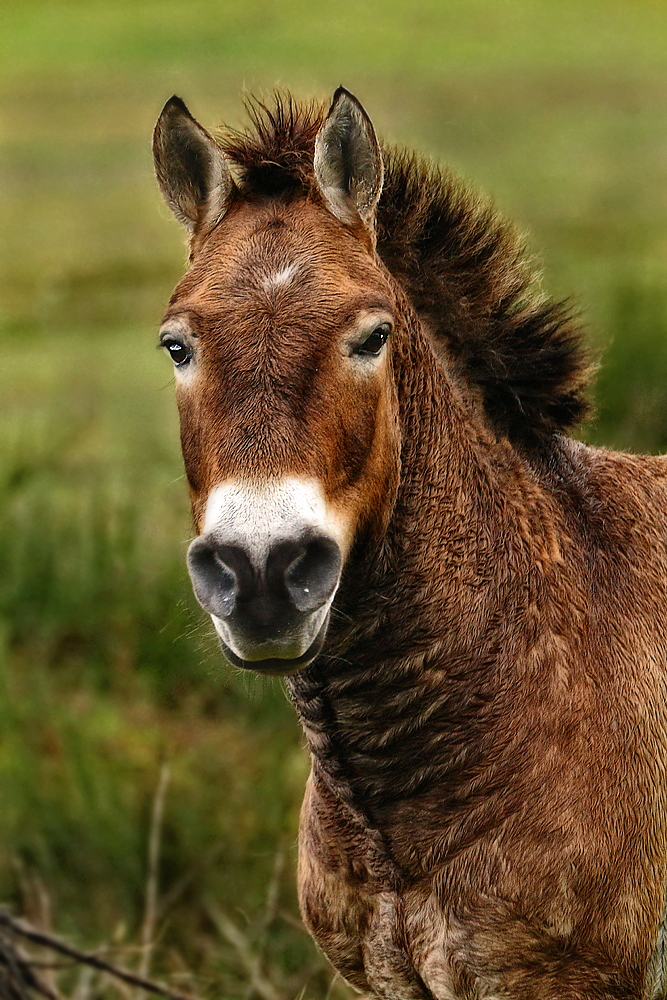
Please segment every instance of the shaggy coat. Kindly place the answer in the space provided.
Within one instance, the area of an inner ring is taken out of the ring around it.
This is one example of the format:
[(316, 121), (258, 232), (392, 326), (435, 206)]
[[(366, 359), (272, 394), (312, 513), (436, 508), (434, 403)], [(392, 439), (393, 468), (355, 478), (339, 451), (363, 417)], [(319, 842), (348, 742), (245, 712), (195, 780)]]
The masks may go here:
[[(270, 475), (316, 470), (330, 496), (355, 496), (354, 532), (335, 597), (322, 654), (286, 679), (312, 758), (299, 835), (299, 895), (304, 920), (332, 964), (360, 992), (387, 1000), (636, 1000), (667, 996), (662, 960), (667, 852), (667, 461), (587, 447), (566, 435), (587, 413), (585, 390), (590, 368), (576, 325), (565, 307), (542, 297), (514, 230), (454, 177), (404, 152), (383, 147), (384, 180), (377, 207), (356, 192), (357, 216), (337, 219), (314, 169), (316, 140), (328, 120), (325, 109), (278, 99), (269, 108), (255, 103), (248, 133), (225, 132), (214, 144), (236, 172), (214, 214), (199, 151), (190, 149), (190, 205), (179, 199), (169, 165), (175, 154), (164, 114), (155, 136), (158, 176), (172, 206), (192, 223), (192, 266), (172, 299), (171, 312), (197, 314), (199, 344), (208, 374), (198, 389), (179, 387), (184, 454), (198, 530), (211, 487), (251, 465)], [(392, 304), (395, 325), (375, 387), (351, 396), (331, 383), (329, 396), (322, 387), (328, 364), (323, 338), (313, 348), (299, 330), (333, 338), (346, 283), (370, 271)], [(279, 262), (303, 246), (330, 281), (307, 275), (279, 299), (264, 342), (249, 320), (259, 264)], [(166, 114), (188, 114), (172, 101)]]

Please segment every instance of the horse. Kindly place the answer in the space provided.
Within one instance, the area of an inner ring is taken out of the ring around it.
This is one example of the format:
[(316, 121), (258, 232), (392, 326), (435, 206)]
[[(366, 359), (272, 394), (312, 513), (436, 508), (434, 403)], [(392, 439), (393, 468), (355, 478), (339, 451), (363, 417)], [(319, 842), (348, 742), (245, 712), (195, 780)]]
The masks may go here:
[(159, 336), (174, 365), (183, 455), (197, 536), (189, 547), (188, 564), (195, 595), (213, 621), (225, 658), (238, 669), (282, 675), (304, 730), (312, 764), (299, 823), (298, 893), (304, 922), (333, 967), (360, 993), (384, 1000), (631, 1000), (667, 997), (665, 894), (667, 875), (667, 460), (590, 447), (571, 436), (587, 415), (592, 359), (570, 307), (543, 294), (521, 238), (487, 201), (449, 172), (412, 153), (380, 142), (368, 115), (353, 94), (339, 87), (329, 108), (280, 95), (250, 102), (248, 127), (211, 136), (175, 96), (164, 107), (153, 134), (156, 173), (163, 196), (189, 234), (190, 262), (170, 301)]

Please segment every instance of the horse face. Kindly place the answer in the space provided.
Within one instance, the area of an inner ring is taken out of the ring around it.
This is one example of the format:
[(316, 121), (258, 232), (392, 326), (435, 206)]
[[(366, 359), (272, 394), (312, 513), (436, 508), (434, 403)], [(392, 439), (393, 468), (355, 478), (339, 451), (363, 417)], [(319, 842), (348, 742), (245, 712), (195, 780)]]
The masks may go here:
[[(188, 563), (196, 597), (211, 616), (229, 661), (265, 672), (290, 672), (312, 661), (323, 646), (331, 607), (351, 545), (361, 533), (380, 535), (388, 520), (398, 475), (397, 403), (392, 373), (392, 339), (400, 321), (391, 281), (373, 252), (372, 202), (366, 187), (359, 196), (336, 187), (335, 165), (320, 148), (319, 197), (249, 198), (227, 191), (225, 213), (208, 229), (195, 221), (190, 270), (175, 290), (159, 338), (174, 361), (184, 460), (198, 535), (189, 548)], [(208, 213), (214, 195), (202, 199)]]

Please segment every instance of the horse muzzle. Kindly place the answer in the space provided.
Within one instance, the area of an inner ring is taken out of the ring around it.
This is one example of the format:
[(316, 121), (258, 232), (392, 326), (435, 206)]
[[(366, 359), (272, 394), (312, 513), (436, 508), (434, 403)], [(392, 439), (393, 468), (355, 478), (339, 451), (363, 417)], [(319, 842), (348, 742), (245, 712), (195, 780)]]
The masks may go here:
[(233, 665), (266, 673), (290, 673), (307, 665), (320, 653), (325, 638), (331, 604), (340, 579), (342, 557), (338, 542), (323, 532), (306, 528), (293, 538), (283, 538), (266, 547), (253, 547), (224, 539), (214, 530), (192, 541), (188, 553), (188, 566), (195, 594), (200, 604), (211, 616), (226, 656)]

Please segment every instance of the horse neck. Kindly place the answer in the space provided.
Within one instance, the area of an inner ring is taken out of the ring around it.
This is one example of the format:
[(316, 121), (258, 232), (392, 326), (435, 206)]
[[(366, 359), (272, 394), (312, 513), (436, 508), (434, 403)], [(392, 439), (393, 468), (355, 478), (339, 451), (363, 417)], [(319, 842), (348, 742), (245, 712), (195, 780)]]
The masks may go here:
[(496, 690), (507, 687), (512, 664), (500, 663), (504, 648), (518, 650), (532, 641), (523, 631), (521, 609), (544, 589), (534, 570), (536, 560), (558, 559), (552, 505), (529, 470), (507, 443), (497, 443), (474, 417), (418, 330), (405, 354), (396, 360), (402, 431), (401, 481), (391, 522), (382, 545), (353, 559), (334, 606), (327, 652), (288, 683), (312, 753), (316, 780), (325, 782), (330, 793), (356, 811), (367, 829), (376, 827), (396, 803), (446, 787), (448, 795), (459, 795), (478, 763), (488, 736)]

